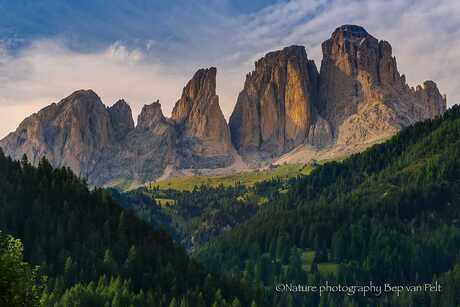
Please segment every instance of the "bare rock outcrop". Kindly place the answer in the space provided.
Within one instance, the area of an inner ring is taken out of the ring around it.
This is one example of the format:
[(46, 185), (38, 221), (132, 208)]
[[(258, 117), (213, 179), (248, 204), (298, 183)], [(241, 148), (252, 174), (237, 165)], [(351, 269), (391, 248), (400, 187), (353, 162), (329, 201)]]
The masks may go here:
[(258, 157), (264, 159), (277, 157), (301, 145), (320, 149), (337, 146), (355, 148), (365, 148), (364, 144), (373, 144), (389, 137), (404, 127), (421, 120), (434, 117), (443, 113), (446, 108), (446, 99), (440, 93), (435, 83), (430, 80), (415, 89), (408, 86), (404, 75), (400, 75), (389, 42), (377, 40), (362, 27), (353, 25), (345, 25), (336, 29), (330, 38), (322, 44), (323, 57), (319, 75), (313, 62), (309, 60), (303, 47), (292, 46), (279, 51), (272, 52), (256, 62), (256, 70), (247, 75), (244, 87), (239, 96), (229, 124), (233, 143), (240, 154), (248, 159), (252, 159), (255, 155), (247, 153), (260, 153)]
[(144, 106), (135, 127), (130, 106), (122, 99), (108, 109), (92, 90), (80, 90), (26, 118), (16, 130), (0, 141), (0, 147), (15, 160), (26, 154), (32, 163), (37, 164), (41, 157), (46, 156), (54, 166), (67, 166), (94, 185), (110, 185), (125, 186), (144, 183), (160, 177), (166, 169), (210, 169), (223, 168), (233, 164), (244, 164), (236, 154), (235, 148), (247, 162), (270, 161), (284, 155), (280, 160), (289, 161), (289, 154), (294, 154), (298, 162), (308, 150), (310, 157), (331, 159), (334, 155), (349, 154), (389, 137), (404, 127), (419, 121), (442, 114), (446, 109), (446, 100), (433, 81), (425, 81), (423, 85), (412, 88), (407, 85), (405, 76), (400, 74), (390, 43), (373, 38), (364, 28), (354, 25), (345, 25), (336, 29), (330, 38), (322, 44), (323, 57), (320, 72), (308, 57), (304, 47), (292, 46), (267, 54), (255, 63), (255, 70), (247, 75), (228, 126), (219, 105), (219, 98), (216, 93), (216, 67), (198, 70), (184, 88), (181, 96), (174, 107), (171, 118), (164, 117), (159, 101)]
[(121, 142), (114, 143), (106, 155), (106, 159), (99, 164), (96, 169), (97, 179), (96, 183), (102, 185), (119, 186), (123, 187), (140, 185), (146, 182), (154, 180), (162, 175), (166, 167), (174, 163), (175, 159), (175, 154), (176, 132), (173, 122), (165, 117), (162, 112), (160, 103), (157, 101), (144, 106), (138, 118), (137, 126), (129, 132)]
[(15, 159), (20, 159), (24, 153), (35, 165), (45, 155), (54, 166), (68, 166), (78, 175), (86, 178), (91, 185), (103, 186), (104, 185), (128, 188), (148, 182), (160, 177), (168, 166), (178, 168), (218, 168), (230, 165), (233, 161), (235, 152), (231, 143), (229, 129), (219, 106), (216, 90), (216, 68), (200, 69), (185, 87), (181, 98), (175, 106), (172, 119), (166, 118), (163, 113), (159, 101), (144, 106), (138, 118), (137, 126), (134, 126), (131, 108), (124, 100), (120, 100), (108, 109), (92, 90), (81, 90), (25, 119), (16, 130), (0, 141), (0, 147)]
[(58, 103), (54, 103), (25, 119), (16, 130), (0, 141), (0, 145), (8, 155), (15, 159), (20, 159), (24, 153), (34, 165), (44, 156), (48, 158), (53, 166), (65, 165), (70, 167), (79, 175), (87, 177), (98, 163), (102, 151), (110, 145), (114, 137), (110, 116), (106, 108), (97, 95), (92, 90), (81, 90), (75, 92)]
[[(244, 88), (239, 95), (235, 108), (230, 118), (229, 124), (232, 135), (233, 144), (243, 155), (250, 152), (259, 151), (265, 156), (276, 156), (286, 152), (303, 143), (307, 140), (317, 143), (328, 143), (332, 137), (328, 133), (327, 123), (321, 117), (317, 111), (316, 105), (318, 96), (318, 71), (313, 61), (309, 60), (303, 46), (291, 46), (281, 50), (269, 53), (255, 63), (255, 70), (247, 75)], [(323, 129), (321, 133), (318, 129), (320, 125)]]
[(435, 83), (428, 80), (423, 87), (419, 86), (416, 90), (410, 88), (406, 83), (405, 77), (398, 72), (396, 60), (392, 53), (392, 46), (387, 42), (378, 40), (371, 35), (362, 27), (353, 25), (345, 25), (336, 29), (330, 38), (322, 44), (323, 56), (320, 74), (320, 98), (319, 109), (320, 113), (332, 126), (335, 140), (337, 144), (344, 144), (371, 143), (389, 136), (406, 126), (415, 122), (441, 114), (446, 108), (446, 100), (439, 92)]
[(216, 93), (216, 68), (212, 67), (211, 68), (198, 70), (184, 88), (181, 97), (176, 103), (171, 118), (175, 123), (178, 134), (177, 148), (178, 156), (178, 166), (181, 168), (209, 168), (224, 167), (230, 165), (233, 161), (232, 148), (228, 126), (219, 105), (219, 99)]
[(111, 122), (114, 132), (114, 137), (118, 140), (122, 140), (128, 133), (134, 129), (134, 123), (131, 109), (129, 105), (125, 100), (122, 99), (117, 101), (114, 105), (108, 108), (109, 113)]

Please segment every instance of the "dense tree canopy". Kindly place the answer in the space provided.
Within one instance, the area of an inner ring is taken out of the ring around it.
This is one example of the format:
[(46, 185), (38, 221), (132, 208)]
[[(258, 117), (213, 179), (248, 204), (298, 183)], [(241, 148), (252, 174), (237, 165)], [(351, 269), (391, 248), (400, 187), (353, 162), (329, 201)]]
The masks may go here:
[[(116, 204), (108, 192), (101, 189), (89, 190), (85, 182), (78, 178), (67, 168), (53, 169), (46, 159), (42, 159), (37, 167), (32, 167), (25, 156), (20, 163), (7, 158), (0, 152), (0, 230), (21, 240), (24, 245), (23, 256), (28, 263), (40, 266), (39, 274), (49, 276), (41, 299), (44, 306), (166, 306), (170, 304), (180, 306), (210, 306), (220, 299), (222, 306), (230, 306), (235, 299), (248, 306), (255, 299), (252, 290), (237, 282), (229, 281), (214, 274), (210, 274), (200, 265), (190, 259), (182, 247), (178, 246), (164, 231), (156, 230)], [(7, 287), (19, 288), (24, 286), (24, 291), (28, 291), (28, 283), (33, 283), (35, 271), (21, 264), (21, 247), (18, 241), (8, 239), (7, 246), (12, 246), (12, 256), (2, 260), (2, 264), (11, 262), (23, 267), (13, 271), (7, 282)], [(2, 266), (2, 274), (9, 272)], [(25, 297), (23, 293), (15, 292), (21, 297)], [(22, 272), (23, 277), (13, 276)], [(31, 294), (27, 292), (27, 300)]]
[(440, 118), (416, 124), (406, 129), (385, 143), (353, 156), (341, 162), (331, 162), (317, 168), (309, 175), (291, 182), (288, 193), (267, 204), (254, 218), (198, 251), (195, 256), (204, 264), (214, 271), (226, 272), (229, 276), (248, 280), (272, 290), (276, 283), (293, 281), (301, 283), (320, 284), (325, 282), (351, 284), (363, 284), (371, 281), (382, 285), (387, 282), (403, 285), (411, 285), (441, 280), (445, 289), (440, 293), (420, 293), (397, 297), (381, 298), (376, 302), (368, 298), (339, 296), (324, 296), (320, 298), (316, 295), (275, 296), (275, 304), (298, 306), (374, 306), (460, 306), (460, 284), (451, 281), (458, 281), (458, 266), (460, 262), (460, 161), (460, 107), (455, 106)]

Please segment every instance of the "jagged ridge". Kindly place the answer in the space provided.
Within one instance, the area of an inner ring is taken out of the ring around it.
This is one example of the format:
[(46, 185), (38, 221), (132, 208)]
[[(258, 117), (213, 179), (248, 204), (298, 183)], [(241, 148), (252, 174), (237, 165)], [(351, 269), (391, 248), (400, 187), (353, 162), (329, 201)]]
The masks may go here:
[(423, 119), (435, 117), (446, 110), (446, 101), (432, 80), (414, 88), (408, 86), (404, 75), (399, 74), (390, 43), (377, 40), (363, 28), (355, 25), (345, 25), (336, 29), (322, 45), (323, 57), (319, 73), (313, 60), (308, 59), (304, 46), (292, 46), (269, 53), (255, 63), (255, 70), (247, 75), (243, 90), (239, 95), (228, 126), (221, 111), (216, 90), (216, 68), (199, 69), (184, 88), (181, 97), (176, 103), (170, 119), (163, 115), (159, 102), (144, 106), (135, 127), (129, 105), (122, 99), (108, 109), (93, 91), (78, 91), (58, 103), (54, 103), (24, 120), (15, 132), (11, 133), (0, 142), (6, 153), (18, 160), (25, 153), (34, 164), (45, 154), (54, 166), (66, 165), (95, 185), (120, 185), (127, 181), (139, 184), (159, 178), (168, 166), (173, 169), (209, 169), (224, 168), (239, 160), (235, 148), (246, 161), (258, 165), (265, 161), (293, 161), (291, 156), (295, 155), (298, 162), (314, 158), (331, 158), (361, 150), (392, 135), (404, 127)]

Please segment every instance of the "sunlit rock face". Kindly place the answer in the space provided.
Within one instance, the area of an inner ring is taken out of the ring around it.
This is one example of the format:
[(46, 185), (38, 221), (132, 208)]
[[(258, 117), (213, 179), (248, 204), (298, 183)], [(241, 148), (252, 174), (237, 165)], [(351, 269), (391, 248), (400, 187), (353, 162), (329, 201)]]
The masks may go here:
[(178, 134), (178, 144), (177, 149), (179, 166), (186, 168), (209, 168), (224, 167), (230, 165), (233, 161), (231, 140), (228, 126), (219, 105), (219, 99), (216, 93), (216, 68), (212, 67), (211, 68), (198, 70), (184, 88), (181, 97), (176, 103), (171, 118), (175, 123)]
[(434, 82), (428, 80), (423, 87), (419, 87), (415, 90), (409, 87), (406, 83), (405, 77), (398, 72), (395, 58), (392, 54), (392, 46), (387, 42), (378, 40), (368, 33), (362, 27), (351, 25), (345, 25), (336, 29), (330, 38), (322, 44), (323, 58), (321, 66), (319, 92), (320, 98), (319, 111), (332, 126), (335, 140), (339, 144), (346, 144), (370, 142), (392, 135), (403, 127), (418, 121), (438, 115), (446, 110), (446, 100), (439, 92)]
[[(318, 81), (319, 77), (317, 69), (313, 61), (309, 60), (303, 46), (291, 46), (278, 51), (269, 53), (256, 62), (254, 71), (247, 75), (244, 88), (239, 95), (234, 111), (230, 119), (230, 126), (233, 144), (243, 154), (254, 151), (259, 151), (274, 156), (282, 154), (307, 141), (316, 144), (325, 144), (330, 142), (331, 138), (330, 130), (327, 123), (322, 119), (317, 110), (318, 94)], [(318, 126), (322, 126), (319, 132)]]
[(371, 144), (391, 136), (402, 128), (415, 122), (442, 114), (446, 108), (446, 99), (441, 95), (434, 82), (428, 81), (414, 89), (407, 85), (404, 75), (399, 74), (390, 43), (377, 40), (362, 27), (353, 25), (345, 25), (336, 29), (328, 40), (322, 44), (323, 57), (319, 74), (313, 61), (309, 60), (303, 47), (293, 46), (269, 53), (256, 62), (254, 71), (247, 75), (244, 87), (239, 96), (229, 124), (233, 143), (242, 156), (249, 156), (252, 152), (261, 153), (261, 157), (277, 157), (300, 145), (310, 145), (320, 148), (337, 145), (347, 145)]

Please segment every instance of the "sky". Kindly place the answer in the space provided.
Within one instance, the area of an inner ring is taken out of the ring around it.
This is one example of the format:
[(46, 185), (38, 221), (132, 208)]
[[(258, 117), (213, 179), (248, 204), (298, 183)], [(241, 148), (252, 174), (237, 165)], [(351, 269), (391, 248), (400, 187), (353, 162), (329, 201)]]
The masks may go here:
[(238, 94), (243, 87), (245, 75), (253, 69), (254, 62), (268, 52), (294, 44), (305, 46), (309, 57), (320, 67), (321, 57), (321, 42), (329, 38), (334, 29), (343, 24), (355, 24), (363, 26), (373, 36), (390, 42), (397, 60), (399, 71), (405, 74), (409, 85), (414, 86), (426, 80), (434, 80), (443, 94), (447, 95), (448, 104), (460, 103), (460, 90), (457, 77), (460, 73), (460, 0), (266, 0), (174, 0), (0, 0), (0, 138), (13, 131), (24, 118), (53, 102), (57, 102), (77, 89), (93, 89), (108, 107), (121, 97), (128, 101), (136, 118), (143, 105), (159, 99), (165, 115), (169, 116), (175, 103), (180, 96), (183, 87), (197, 69), (212, 66), (217, 67), (217, 92), (224, 115), (228, 118), (232, 111)]

